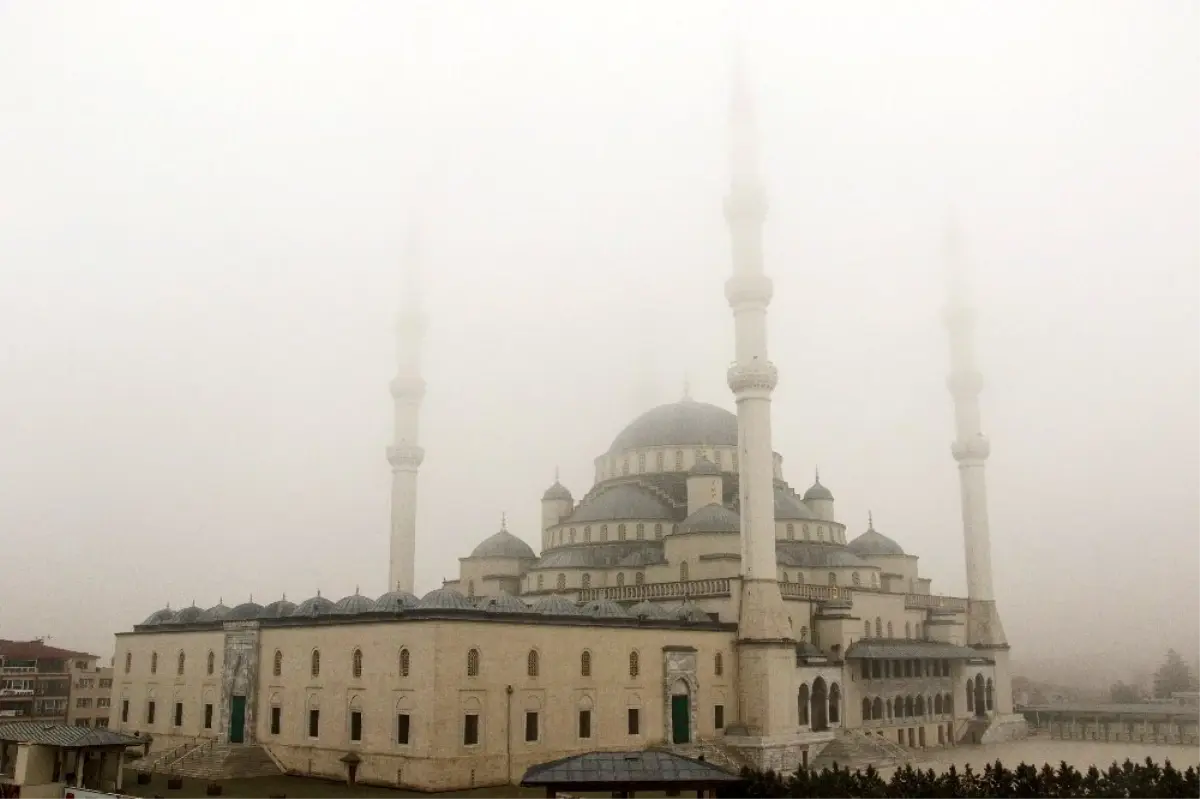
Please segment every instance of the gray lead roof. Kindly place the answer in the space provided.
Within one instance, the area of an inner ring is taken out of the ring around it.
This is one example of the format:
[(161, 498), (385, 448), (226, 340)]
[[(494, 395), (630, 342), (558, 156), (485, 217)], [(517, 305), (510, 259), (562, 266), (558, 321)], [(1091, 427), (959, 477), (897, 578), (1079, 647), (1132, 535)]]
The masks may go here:
[(614, 453), (628, 450), (659, 446), (674, 446), (685, 448), (696, 446), (736, 446), (738, 442), (737, 416), (730, 411), (710, 404), (685, 399), (680, 402), (658, 406), (644, 413), (629, 424), (614, 440), (609, 451)]
[(671, 783), (736, 782), (738, 777), (709, 763), (658, 750), (622, 752), (595, 752), (569, 757), (535, 766), (527, 770), (521, 781), (525, 786), (609, 783)]

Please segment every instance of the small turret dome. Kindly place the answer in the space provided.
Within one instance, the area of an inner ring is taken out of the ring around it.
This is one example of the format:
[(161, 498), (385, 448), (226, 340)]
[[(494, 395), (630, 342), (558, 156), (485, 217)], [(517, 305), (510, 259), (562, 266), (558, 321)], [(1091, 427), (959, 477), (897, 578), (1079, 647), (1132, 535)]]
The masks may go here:
[(374, 610), (386, 612), (399, 612), (417, 607), (419, 600), (414, 594), (398, 590), (386, 593), (378, 598), (375, 603)]
[(543, 496), (543, 501), (564, 500), (562, 501), (573, 502), (573, 497), (570, 491), (557, 480), (547, 489)]
[(812, 486), (806, 490), (802, 498), (806, 502), (814, 500), (823, 501), (833, 501), (834, 498), (830, 490), (820, 482), (818, 473)]
[(375, 606), (375, 602), (369, 598), (360, 594), (356, 589), (356, 593), (343, 598), (335, 604), (332, 613), (342, 615), (355, 615), (372, 611)]
[(564, 616), (567, 615), (580, 615), (579, 609), (574, 603), (562, 596), (558, 595), (551, 595), (543, 598), (536, 603), (533, 608), (533, 612), (544, 615)]
[(224, 605), (223, 601), (219, 601), (218, 604), (204, 611), (200, 616), (200, 620), (206, 622), (221, 621), (228, 617), (230, 612), (230, 608)]
[(524, 541), (507, 531), (506, 523), (502, 521), (501, 529), (481, 542), (471, 553), (471, 558), (506, 558), (535, 559), (536, 556), (531, 547)]
[(696, 462), (688, 472), (688, 476), (722, 476), (721, 469), (706, 457), (702, 457)]
[(598, 599), (587, 603), (582, 607), (580, 612), (584, 615), (599, 618), (627, 618), (629, 614), (618, 603), (605, 599)]
[(428, 592), (420, 601), (417, 607), (424, 610), (476, 610), (475, 606), (463, 595), (452, 589), (444, 587)]
[(292, 615), (296, 608), (295, 604), (285, 599), (280, 599), (265, 606), (260, 617), (266, 619), (273, 618), (284, 618)]
[(248, 601), (233, 608), (229, 613), (227, 618), (230, 620), (253, 620), (261, 617), (264, 611), (264, 607), (252, 601)]
[(192, 623), (199, 621), (204, 611), (193, 604), (192, 606), (182, 609), (171, 618), (171, 623), (180, 624)]
[(849, 542), (846, 547), (860, 557), (873, 556), (905, 555), (904, 550), (896, 541), (875, 531), (873, 527), (873, 518), (869, 522), (868, 530)]
[(154, 612), (141, 624), (146, 625), (156, 625), (171, 622), (177, 613), (168, 607)]
[(679, 525), (678, 533), (738, 533), (740, 529), (740, 517), (732, 511), (717, 503), (712, 503), (697, 510), (689, 516)]
[(302, 602), (296, 607), (292, 614), (293, 617), (312, 617), (329, 615), (333, 610), (334, 604), (330, 599), (318, 595)]

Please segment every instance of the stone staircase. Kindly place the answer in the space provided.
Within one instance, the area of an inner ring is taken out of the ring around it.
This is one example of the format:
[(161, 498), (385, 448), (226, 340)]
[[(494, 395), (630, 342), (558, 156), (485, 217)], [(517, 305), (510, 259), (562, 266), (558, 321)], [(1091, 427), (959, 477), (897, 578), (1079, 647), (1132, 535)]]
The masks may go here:
[(890, 768), (912, 761), (916, 752), (884, 737), (862, 731), (844, 729), (809, 763), (810, 769), (818, 771), (831, 767), (836, 763), (839, 768), (861, 769), (871, 765), (878, 769)]
[(733, 749), (716, 740), (708, 740), (684, 744), (664, 745), (662, 749), (671, 753), (692, 759), (701, 759), (710, 764), (734, 774), (738, 774), (744, 766), (753, 765), (746, 761)]
[(961, 745), (973, 745), (982, 743), (984, 735), (992, 722), (987, 718), (972, 717), (956, 726), (955, 731), (955, 741)]
[(284, 773), (264, 746), (252, 744), (230, 744), (213, 740), (194, 747), (166, 766), (168, 775), (215, 781), (273, 776), (279, 776)]

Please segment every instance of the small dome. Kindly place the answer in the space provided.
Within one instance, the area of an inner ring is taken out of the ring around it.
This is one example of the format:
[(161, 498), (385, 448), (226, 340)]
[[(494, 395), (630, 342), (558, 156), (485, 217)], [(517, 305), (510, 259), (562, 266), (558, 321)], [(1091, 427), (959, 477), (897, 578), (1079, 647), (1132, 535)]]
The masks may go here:
[(686, 600), (671, 610), (671, 614), (673, 617), (686, 622), (711, 622), (710, 616), (697, 605), (693, 601)]
[(559, 595), (551, 595), (543, 598), (536, 603), (533, 608), (533, 612), (544, 615), (562, 616), (571, 615), (579, 615), (581, 610), (571, 601)]
[(193, 605), (178, 611), (171, 620), (171, 623), (182, 624), (191, 623), (199, 621), (205, 611)]
[(867, 531), (855, 538), (846, 545), (849, 550), (860, 556), (872, 556), (905, 555), (902, 547), (895, 541), (875, 531), (871, 521)]
[(291, 616), (296, 608), (295, 603), (282, 599), (271, 603), (265, 606), (260, 618), (281, 618)]
[(471, 558), (512, 558), (535, 559), (536, 555), (528, 544), (503, 528), (501, 530), (490, 536), (478, 545), (471, 553)]
[(712, 503), (699, 509), (682, 522), (678, 529), (678, 533), (738, 533), (740, 529), (740, 517), (732, 511), (717, 503)]
[(360, 594), (356, 590), (356, 593), (343, 598), (335, 604), (332, 613), (342, 615), (355, 615), (372, 611), (375, 606), (375, 602), (369, 598)]
[(614, 453), (627, 450), (661, 446), (736, 446), (738, 442), (737, 416), (726, 409), (685, 398), (679, 402), (658, 406), (644, 413), (628, 425), (615, 439), (609, 450)]
[(626, 618), (630, 615), (617, 603), (606, 599), (598, 599), (587, 603), (580, 610), (581, 614), (584, 615), (599, 618)]
[(472, 610), (476, 609), (466, 597), (452, 589), (444, 587), (427, 593), (420, 601), (417, 607), (421, 609), (447, 610), (451, 609), (458, 610)]
[(386, 612), (399, 612), (417, 607), (419, 600), (414, 594), (398, 590), (386, 593), (378, 598), (375, 603), (374, 610)]
[(318, 595), (302, 602), (297, 606), (291, 615), (294, 617), (312, 617), (328, 615), (333, 611), (334, 604), (330, 599)]
[(642, 600), (628, 609), (627, 613), (631, 616), (642, 619), (659, 620), (668, 620), (676, 617), (667, 609), (646, 600)]
[(706, 457), (701, 457), (688, 472), (688, 476), (722, 476), (721, 469)]
[(218, 604), (204, 611), (200, 616), (200, 620), (206, 622), (219, 621), (227, 618), (231, 610), (223, 602), (219, 602)]
[(145, 625), (156, 625), (171, 622), (177, 613), (169, 608), (163, 608), (151, 614), (142, 624)]
[(233, 608), (229, 613), (227, 618), (230, 620), (249, 620), (256, 619), (262, 616), (264, 610), (263, 606), (250, 601), (241, 604)]
[(562, 500), (573, 502), (573, 497), (570, 491), (558, 481), (556, 480), (554, 484), (547, 489), (543, 496), (543, 501)]
[(478, 604), (479, 608), (490, 613), (526, 613), (530, 612), (529, 606), (519, 598), (509, 594), (502, 594), (498, 597), (484, 597)]
[(806, 502), (815, 500), (820, 501), (833, 501), (834, 498), (831, 492), (827, 487), (820, 483), (819, 476), (817, 476), (814, 483), (803, 495), (803, 500)]

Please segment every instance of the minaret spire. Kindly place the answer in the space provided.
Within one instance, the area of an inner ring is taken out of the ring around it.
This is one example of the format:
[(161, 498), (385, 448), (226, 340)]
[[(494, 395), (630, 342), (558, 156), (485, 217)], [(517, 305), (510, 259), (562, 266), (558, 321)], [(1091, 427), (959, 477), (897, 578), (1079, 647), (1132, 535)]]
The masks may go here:
[(426, 323), (424, 315), (419, 222), (413, 218), (403, 259), (404, 286), (398, 323), (398, 352), (397, 373), (390, 386), (394, 404), (394, 438), (387, 454), (392, 468), (390, 563), (388, 584), (402, 591), (413, 592), (416, 527), (417, 485), (418, 471), (424, 457), (424, 451), (418, 444), (419, 409), (425, 392), (425, 382), (421, 375), (421, 353)]

